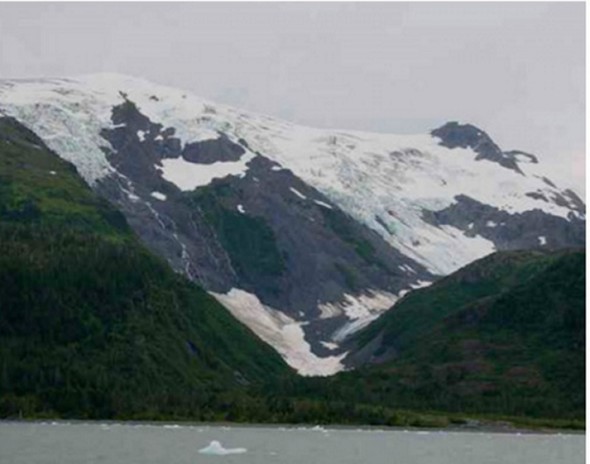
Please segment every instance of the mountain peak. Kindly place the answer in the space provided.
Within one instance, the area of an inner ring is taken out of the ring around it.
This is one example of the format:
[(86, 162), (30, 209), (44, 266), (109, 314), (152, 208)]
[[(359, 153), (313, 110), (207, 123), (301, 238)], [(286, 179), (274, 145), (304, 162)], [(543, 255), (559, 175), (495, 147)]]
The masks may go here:
[(497, 163), (509, 169), (522, 173), (514, 157), (508, 153), (504, 153), (486, 132), (471, 124), (463, 124), (453, 121), (447, 123), (440, 127), (431, 131), (431, 135), (440, 139), (439, 145), (449, 148), (470, 148), (477, 153), (476, 160), (485, 159)]

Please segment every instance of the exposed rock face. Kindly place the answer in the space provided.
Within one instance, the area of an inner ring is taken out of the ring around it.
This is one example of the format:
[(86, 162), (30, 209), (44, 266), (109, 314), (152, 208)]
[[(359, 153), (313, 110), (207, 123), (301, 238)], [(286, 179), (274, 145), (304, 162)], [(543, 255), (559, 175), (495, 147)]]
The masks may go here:
[[(111, 143), (106, 156), (117, 173), (100, 180), (96, 187), (101, 194), (117, 205), (146, 244), (178, 270), (197, 280), (209, 291), (224, 295), (236, 287), (257, 296), (264, 306), (276, 308), (293, 320), (306, 323), (303, 332), (313, 352), (324, 356), (339, 352), (322, 344), (330, 341), (335, 332), (352, 319), (341, 307), (347, 295), (388, 295), (384, 309), (395, 301), (395, 295), (420, 281), (431, 281), (435, 277), (422, 266), (387, 244), (379, 234), (351, 218), (325, 196), (276, 163), (259, 154), (254, 154), (247, 164), (247, 172), (240, 176), (228, 176), (191, 191), (183, 191), (162, 176), (162, 162), (166, 159), (181, 159), (188, 163), (206, 166), (216, 163), (239, 161), (248, 148), (222, 134), (217, 139), (194, 142), (183, 147), (174, 130), (152, 122), (130, 100), (112, 109), (113, 128), (102, 130), (102, 136)], [(371, 307), (357, 309), (363, 317), (371, 316)]]
[(492, 242), (497, 250), (507, 250), (528, 249), (542, 247), (549, 249), (556, 249), (568, 247), (583, 247), (585, 243), (585, 221), (583, 220), (585, 209), (580, 199), (572, 191), (567, 191), (557, 200), (572, 205), (572, 213), (568, 219), (549, 215), (538, 209), (512, 214), (494, 207), (483, 204), (466, 196), (457, 196), (454, 204), (444, 209), (434, 212), (425, 211), (424, 216), (426, 220), (437, 226), (444, 225), (450, 225), (462, 230), (465, 235), (471, 237), (480, 236)]
[(498, 163), (502, 166), (516, 171), (522, 173), (514, 158), (514, 154), (522, 152), (503, 152), (484, 131), (470, 124), (461, 124), (457, 122), (450, 122), (430, 132), (434, 136), (440, 138), (440, 144), (449, 148), (470, 148), (477, 153), (477, 160), (483, 159)]

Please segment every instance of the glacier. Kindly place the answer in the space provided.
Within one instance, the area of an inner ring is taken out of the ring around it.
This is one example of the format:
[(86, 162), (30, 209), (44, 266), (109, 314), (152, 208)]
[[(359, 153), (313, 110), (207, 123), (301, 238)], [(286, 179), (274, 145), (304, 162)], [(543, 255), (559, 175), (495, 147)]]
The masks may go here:
[[(447, 274), (493, 251), (493, 244), (484, 238), (475, 239), (451, 227), (441, 229), (426, 222), (423, 217), (423, 210), (439, 210), (452, 205), (461, 194), (511, 213), (516, 213), (538, 209), (555, 216), (566, 218), (572, 213), (571, 206), (555, 200), (562, 196), (562, 190), (544, 181), (551, 173), (540, 163), (532, 163), (528, 156), (514, 156), (522, 174), (486, 160), (480, 160), (471, 148), (446, 148), (431, 134), (402, 135), (310, 128), (212, 102), (184, 91), (152, 83), (142, 79), (114, 74), (99, 74), (65, 79), (6, 81), (0, 82), (0, 110), (20, 121), (43, 138), (51, 149), (75, 165), (90, 185), (113, 171), (103, 152), (109, 143), (100, 136), (101, 129), (111, 127), (111, 108), (129, 98), (152, 120), (175, 129), (175, 135), (185, 144), (219, 137), (220, 132), (235, 140), (246, 139), (251, 152), (260, 152), (279, 164), (276, 169), (288, 169), (327, 196), (334, 204), (379, 233), (393, 246), (425, 266), (434, 274)], [(204, 185), (219, 177), (243, 174), (250, 157), (245, 155), (238, 163), (222, 163), (207, 170), (198, 171), (181, 160), (166, 160), (162, 175), (184, 190)], [(526, 195), (531, 192), (544, 196), (548, 201)]]

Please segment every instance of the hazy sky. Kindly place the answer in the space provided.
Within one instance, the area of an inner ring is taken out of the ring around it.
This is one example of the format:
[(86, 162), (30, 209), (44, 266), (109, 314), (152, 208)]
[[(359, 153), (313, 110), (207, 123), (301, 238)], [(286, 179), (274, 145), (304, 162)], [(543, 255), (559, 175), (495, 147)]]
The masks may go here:
[(256, 3), (128, 3), (124, 4), (20, 3), (0, 3), (0, 78), (68, 75), (99, 72), (119, 72), (186, 89), (207, 98), (314, 126), (393, 132), (419, 132), (431, 129), (448, 120), (470, 121), (485, 130), (505, 149), (517, 148), (538, 154), (581, 191), (584, 187), (585, 134), (585, 3), (554, 3)]

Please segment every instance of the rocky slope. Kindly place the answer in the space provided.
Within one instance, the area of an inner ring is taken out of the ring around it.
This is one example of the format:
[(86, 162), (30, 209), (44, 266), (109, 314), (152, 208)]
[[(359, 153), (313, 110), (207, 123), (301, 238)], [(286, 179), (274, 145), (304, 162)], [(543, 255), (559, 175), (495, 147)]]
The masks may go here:
[(450, 123), (427, 134), (407, 136), (313, 129), (215, 104), (184, 92), (116, 74), (34, 81), (5, 81), (0, 84), (0, 110), (28, 127), (61, 157), (73, 163), (91, 187), (118, 207), (147, 246), (178, 271), (197, 281), (273, 347), (302, 374), (329, 374), (345, 368), (346, 337), (368, 324), (411, 289), (421, 287), (492, 251), (538, 247), (547, 249), (584, 245), (585, 205), (572, 191), (554, 186), (535, 156), (517, 151), (502, 151), (484, 131), (467, 124)]

